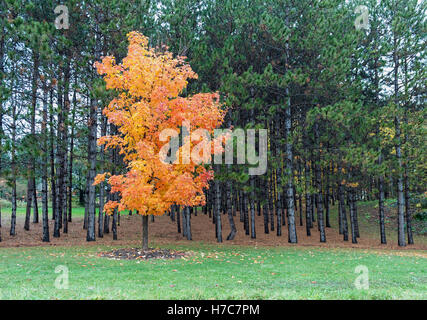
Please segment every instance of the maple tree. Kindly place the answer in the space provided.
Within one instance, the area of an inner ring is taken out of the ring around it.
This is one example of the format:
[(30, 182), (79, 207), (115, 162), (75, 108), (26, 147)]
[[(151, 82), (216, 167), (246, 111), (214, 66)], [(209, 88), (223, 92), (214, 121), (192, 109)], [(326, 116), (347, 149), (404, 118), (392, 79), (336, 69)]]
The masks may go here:
[[(95, 65), (99, 74), (104, 75), (107, 89), (116, 90), (117, 96), (102, 110), (109, 122), (117, 127), (117, 134), (98, 138), (98, 144), (108, 148), (117, 148), (123, 156), (128, 170), (125, 174), (113, 175), (106, 173), (97, 175), (93, 184), (97, 184), (107, 179), (111, 187), (111, 193), (119, 193), (120, 201), (111, 200), (105, 204), (104, 209), (109, 215), (115, 210), (134, 210), (143, 216), (143, 249), (148, 249), (148, 215), (162, 215), (174, 204), (185, 206), (203, 205), (205, 201), (204, 188), (208, 188), (208, 181), (213, 178), (213, 172), (204, 166), (207, 161), (205, 152), (202, 161), (183, 161), (187, 151), (194, 147), (196, 142), (203, 143), (209, 155), (223, 151), (222, 145), (223, 137), (200, 141), (188, 137), (184, 139), (176, 154), (177, 161), (170, 163), (164, 161), (164, 142), (161, 136), (164, 132), (179, 132), (183, 129), (201, 129), (211, 134), (223, 122), (225, 111), (221, 107), (218, 93), (201, 93), (186, 97), (179, 96), (186, 87), (189, 79), (196, 79), (197, 75), (185, 61), (185, 57), (179, 56), (174, 58), (172, 54), (166, 50), (161, 51), (148, 47), (148, 38), (137, 32), (130, 32), (128, 36), (129, 44), (127, 57), (120, 64), (116, 64), (115, 58), (110, 56), (105, 57)], [(176, 138), (172, 133), (169, 138)]]

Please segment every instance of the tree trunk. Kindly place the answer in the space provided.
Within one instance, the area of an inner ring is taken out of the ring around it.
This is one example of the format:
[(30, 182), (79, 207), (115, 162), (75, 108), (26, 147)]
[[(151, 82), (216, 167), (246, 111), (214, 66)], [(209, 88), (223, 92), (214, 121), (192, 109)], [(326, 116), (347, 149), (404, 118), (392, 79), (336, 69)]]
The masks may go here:
[(357, 243), (357, 238), (355, 224), (355, 215), (354, 200), (355, 202), (354, 195), (354, 189), (352, 188), (351, 187), (348, 193), (349, 197), (350, 216), (351, 229), (352, 237), (352, 243), (355, 244)]
[[(30, 219), (32, 203), (34, 198), (35, 192), (35, 157), (32, 151), (28, 160), (28, 172), (27, 195), (27, 201), (26, 214), (24, 228), (26, 230), (30, 230)], [(32, 83), (31, 106), (30, 110), (31, 118), (31, 137), (35, 140), (35, 125), (37, 98), (37, 82), (39, 78), (39, 56), (37, 52), (33, 49), (33, 66)], [(36, 217), (38, 222), (38, 211), (37, 214), (34, 210), (34, 220)]]
[(326, 227), (330, 228), (331, 227), (330, 222), (330, 209), (329, 202), (330, 196), (329, 191), (330, 187), (329, 182), (329, 168), (327, 167), (325, 171), (326, 179), (326, 183), (325, 198), (325, 202), (326, 220)]
[(76, 96), (76, 89), (74, 89), (73, 96), (73, 103), (72, 118), (71, 123), (70, 146), (70, 154), (69, 158), (68, 175), (68, 209), (68, 222), (72, 222), (72, 192), (73, 174), (72, 176), (73, 171), (74, 149), (74, 144), (75, 122), (75, 118), (77, 105)]
[(220, 205), (221, 207), (221, 200), (220, 183), (217, 178), (214, 183), (215, 183), (215, 198), (216, 202), (215, 207), (215, 212), (214, 212), (216, 219), (216, 228), (217, 240), (220, 244), (222, 241), (222, 235), (221, 216), (221, 210)]
[(33, 223), (39, 223), (39, 218), (38, 205), (37, 198), (36, 181), (34, 176), (33, 178), (33, 186), (34, 184), (33, 193), (33, 203), (34, 207), (33, 214)]
[[(33, 193), (33, 181), (34, 181), (31, 176), (28, 178), (27, 187), (26, 206), (26, 212), (24, 225), (24, 229), (27, 231), (31, 230), (30, 229), (30, 222), (31, 212)], [(32, 174), (31, 164), (30, 166), (29, 164), (28, 174)]]
[(54, 133), (53, 98), (53, 90), (51, 87), (50, 94), (49, 113), (50, 135), (50, 146), (49, 144), (50, 152), (50, 178), (51, 182), (52, 212), (52, 220), (54, 220), (56, 216), (57, 212), (56, 199), (57, 199), (56, 188), (55, 164), (55, 155), (54, 148), (55, 150), (54, 139)]
[[(17, 200), (16, 177), (17, 173), (16, 166), (16, 123), (17, 119), (16, 108), (13, 91), (14, 82), (12, 78), (11, 84), (11, 88), (12, 96), (11, 94), (12, 122), (12, 135), (11, 158), (11, 162), (12, 180), (11, 185), (12, 183), (12, 207), (11, 220), (10, 235), (15, 237), (16, 233), (16, 218)], [(14, 67), (11, 69), (14, 71)]]
[(405, 168), (404, 185), (405, 191), (404, 189), (405, 201), (405, 212), (406, 224), (407, 234), (408, 244), (414, 244), (412, 229), (411, 209), (410, 206), (409, 186), (407, 173), (406, 172), (406, 166)]
[[(380, 232), (381, 244), (385, 244), (387, 243), (386, 239), (385, 226), (384, 203), (384, 179), (382, 175), (383, 174), (381, 174), (378, 181), (379, 195), (379, 216)], [(381, 159), (381, 154), (380, 157)]]
[(180, 206), (176, 205), (176, 214), (177, 228), (177, 232), (180, 233), (181, 233), (181, 224), (180, 220), (181, 220), (180, 218), (181, 214), (180, 210)]
[[(396, 152), (396, 156), (398, 163), (397, 192), (398, 222), (398, 246), (406, 246), (404, 225), (405, 223), (405, 218), (404, 187), (402, 165), (401, 137), (400, 117), (397, 113), (394, 120), (395, 124), (395, 139), (396, 143), (395, 148)], [(395, 103), (397, 108), (399, 109), (399, 103), (398, 94), (399, 96), (398, 78), (399, 62), (397, 54), (397, 39), (395, 34), (394, 36), (394, 48), (393, 52), (394, 70), (394, 87)]]
[[(0, 74), (4, 74), (4, 56), (5, 32), (3, 27), (3, 25), (1, 29), (0, 44)], [(2, 139), (4, 134), (3, 127), (3, 101), (4, 100), (0, 99), (0, 154), (4, 153), (3, 152), (2, 143)], [(1, 241), (1, 226), (2, 228), (1, 219), (1, 205), (0, 208), (0, 243)], [(0, 174), (1, 176), (2, 166), (2, 158), (0, 155)]]
[[(104, 209), (104, 196), (105, 186), (103, 181), (100, 185), (99, 201), (100, 205), (99, 204), (98, 226), (98, 237), (103, 238), (104, 230), (104, 223), (103, 219), (104, 215), (103, 211)], [(107, 122), (105, 116), (102, 116), (101, 121), (101, 136), (106, 136), (107, 132)], [(105, 148), (103, 144), (101, 147), (101, 170), (104, 171), (105, 161)], [(128, 215), (132, 215), (132, 211), (130, 210)]]
[(148, 250), (148, 217), (147, 215), (143, 215), (142, 218), (142, 248), (144, 251)]
[[(281, 181), (281, 156), (280, 147), (278, 143), (276, 143), (276, 156), (278, 165), (276, 171), (276, 192), (277, 196), (276, 200), (276, 204), (277, 226), (277, 236), (281, 236), (282, 234), (282, 205), (281, 192), (282, 194), (281, 188), (282, 190)], [(277, 135), (280, 131), (280, 128), (279, 117), (276, 122), (276, 129)]]
[(185, 211), (187, 216), (186, 219), (186, 234), (187, 240), (192, 240), (191, 223), (191, 214), (190, 207), (187, 207)]
[[(324, 222), (323, 215), (323, 209), (322, 188), (321, 179), (320, 164), (320, 151), (318, 154), (318, 159), (317, 157), (318, 162), (315, 166), (315, 173), (316, 187), (318, 191), (316, 198), (317, 210), (318, 219), (318, 223), (320, 234), (320, 242), (326, 242), (326, 238)], [(318, 124), (317, 120), (314, 125), (315, 137), (316, 141), (320, 146), (319, 141), (319, 131)]]
[(255, 221), (255, 202), (254, 204), (255, 198), (255, 184), (254, 177), (252, 176), (250, 177), (251, 191), (250, 207), (251, 221), (251, 238), (254, 239), (256, 238)]
[(273, 231), (274, 231), (274, 213), (273, 200), (271, 182), (271, 176), (269, 177), (267, 177), (267, 198), (270, 216), (270, 230)]
[[(348, 241), (348, 226), (346, 212), (345, 198), (344, 191), (344, 187), (341, 183), (341, 181), (338, 181), (338, 190), (339, 196), (338, 194), (339, 200), (339, 212), (341, 219), (343, 237), (344, 241)], [(340, 165), (338, 168), (338, 173), (340, 176), (341, 169)], [(339, 175), (338, 180), (341, 179)], [(353, 233), (353, 228), (352, 231)]]
[[(227, 183), (227, 191), (226, 189), (227, 195), (226, 194), (227, 202), (227, 210), (228, 218), (230, 226), (230, 232), (226, 239), (228, 240), (232, 240), (234, 239), (237, 232), (237, 230), (234, 221), (232, 209), (232, 205), (231, 200), (232, 200), (231, 196), (232, 188), (231, 180), (228, 180)], [(227, 169), (230, 171), (230, 168)]]
[[(118, 239), (117, 232), (117, 217), (118, 213), (116, 208), (113, 213), (112, 226), (113, 240), (117, 240)], [(148, 217), (147, 218), (148, 220)]]
[[(286, 172), (288, 176), (288, 180), (286, 185), (287, 201), (288, 230), (288, 243), (297, 243), (297, 238), (295, 218), (295, 209), (294, 196), (295, 198), (293, 183), (293, 155), (292, 144), (290, 140), (291, 134), (291, 127), (292, 123), (291, 112), (291, 105), (290, 98), (287, 98), (287, 105), (285, 111), (285, 126), (286, 146)], [(286, 88), (286, 93), (288, 96), (288, 88)]]
[(310, 172), (310, 168), (307, 162), (305, 162), (305, 182), (306, 202), (306, 230), (307, 236), (311, 236), (312, 219), (311, 216), (312, 204), (311, 199), (312, 201), (311, 195), (309, 191), (310, 186), (309, 185)]
[(187, 236), (187, 223), (186, 219), (187, 219), (186, 211), (186, 207), (183, 207), (182, 210), (182, 235), (185, 239)]
[(87, 241), (95, 241), (95, 219), (96, 213), (95, 202), (96, 200), (95, 187), (93, 184), (96, 172), (96, 156), (97, 116), (97, 104), (93, 99), (91, 104), (89, 122), (89, 174), (88, 178), (89, 180), (88, 209), (88, 220)]
[(43, 227), (43, 231), (42, 242), (49, 242), (50, 240), (49, 236), (48, 207), (48, 171), (47, 167), (48, 159), (48, 145), (47, 116), (48, 109), (47, 92), (47, 88), (45, 83), (44, 88), (43, 111), (43, 119), (41, 128), (43, 137), (42, 164), (42, 213)]

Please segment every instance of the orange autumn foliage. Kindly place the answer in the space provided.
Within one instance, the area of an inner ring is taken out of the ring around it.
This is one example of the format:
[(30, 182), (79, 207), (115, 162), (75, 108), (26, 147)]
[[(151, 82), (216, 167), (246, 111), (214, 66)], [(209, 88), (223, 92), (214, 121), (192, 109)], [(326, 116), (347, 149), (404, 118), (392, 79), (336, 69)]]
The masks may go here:
[[(160, 52), (148, 47), (148, 38), (137, 32), (130, 32), (128, 36), (129, 44), (127, 57), (118, 65), (113, 57), (106, 57), (95, 65), (99, 74), (104, 75), (107, 89), (116, 90), (117, 95), (103, 111), (109, 122), (117, 127), (118, 135), (99, 137), (98, 144), (110, 148), (117, 148), (124, 157), (128, 172), (122, 175), (113, 175), (108, 178), (106, 173), (97, 176), (94, 183), (99, 183), (107, 179), (113, 193), (117, 192), (120, 196), (120, 201), (110, 201), (104, 205), (104, 210), (111, 214), (114, 209), (123, 210), (136, 210), (143, 215), (162, 215), (173, 204), (188, 206), (203, 205), (205, 201), (203, 189), (208, 187), (208, 181), (213, 178), (213, 172), (191, 161), (187, 164), (170, 164), (162, 162), (158, 154), (166, 142), (158, 138), (163, 129), (172, 129), (179, 132), (184, 120), (191, 124), (191, 129), (203, 128), (211, 133), (223, 122), (225, 111), (221, 107), (218, 93), (202, 93), (187, 97), (179, 96), (186, 87), (189, 79), (196, 79), (197, 75), (185, 61), (185, 57), (173, 57), (170, 52)], [(186, 139), (185, 144), (194, 145), (193, 141)], [(212, 145), (218, 141), (212, 140)]]

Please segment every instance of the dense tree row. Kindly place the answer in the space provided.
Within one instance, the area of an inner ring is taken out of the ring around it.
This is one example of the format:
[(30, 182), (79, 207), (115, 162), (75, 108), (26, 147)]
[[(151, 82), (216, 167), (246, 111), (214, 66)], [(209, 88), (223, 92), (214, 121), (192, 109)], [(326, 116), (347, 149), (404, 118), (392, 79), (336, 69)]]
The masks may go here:
[[(425, 119), (426, 89), (426, 3), (415, 0), (353, 1), (323, 0), (309, 1), (209, 0), (121, 1), (117, 0), (65, 1), (69, 15), (69, 29), (56, 29), (54, 22), (58, 16), (50, 0), (7, 0), (1, 2), (0, 39), (0, 120), (1, 176), (7, 179), (11, 192), (7, 197), (12, 203), (10, 235), (16, 235), (17, 179), (27, 180), (25, 230), (39, 222), (40, 207), (44, 242), (68, 232), (68, 223), (72, 222), (73, 194), (85, 205), (84, 227), (89, 242), (111, 231), (116, 240), (120, 215), (116, 210), (111, 217), (103, 213), (104, 203), (117, 197), (107, 184), (93, 185), (95, 174), (105, 171), (119, 173), (124, 171), (123, 156), (115, 150), (96, 145), (97, 138), (118, 132), (100, 111), (114, 96), (92, 66), (104, 56), (111, 55), (120, 61), (126, 54), (128, 32), (136, 30), (149, 37), (151, 46), (162, 49), (165, 44), (174, 54), (187, 56), (187, 61), (199, 76), (184, 93), (218, 91), (228, 112), (223, 128), (268, 129), (268, 171), (262, 175), (248, 175), (248, 165), (237, 164), (237, 149), (234, 164), (214, 164), (215, 178), (206, 192), (207, 202), (201, 211), (214, 221), (217, 240), (223, 242), (222, 225), (229, 222), (232, 231), (225, 239), (232, 240), (239, 228), (235, 220), (241, 222), (246, 235), (256, 239), (256, 232), (274, 233), (280, 237), (285, 227), (289, 243), (297, 243), (296, 225), (304, 225), (308, 236), (314, 226), (319, 229), (320, 242), (327, 242), (325, 229), (331, 226), (330, 211), (332, 205), (338, 204), (339, 231), (345, 241), (356, 243), (359, 236), (357, 200), (377, 200), (381, 243), (386, 243), (384, 203), (386, 198), (397, 198), (398, 242), (400, 246), (413, 243), (410, 195), (425, 193), (426, 177)], [(191, 240), (191, 217), (199, 209), (175, 205), (168, 213), (184, 236)], [(369, 26), (362, 13), (354, 13), (359, 4), (367, 7)], [(264, 230), (255, 230), (255, 219), (264, 219)], [(48, 218), (54, 220), (54, 230), (49, 230)], [(36, 196), (41, 193), (41, 207)], [(364, 25), (355, 27), (355, 21)]]

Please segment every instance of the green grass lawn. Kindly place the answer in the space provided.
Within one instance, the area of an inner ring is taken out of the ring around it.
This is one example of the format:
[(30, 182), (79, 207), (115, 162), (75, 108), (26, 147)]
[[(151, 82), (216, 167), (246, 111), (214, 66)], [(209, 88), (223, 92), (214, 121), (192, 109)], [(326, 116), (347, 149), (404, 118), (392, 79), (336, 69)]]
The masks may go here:
[[(427, 259), (418, 256), (399, 256), (391, 252), (374, 253), (361, 250), (339, 249), (289, 248), (269, 248), (219, 247), (202, 245), (195, 242), (192, 246), (168, 247), (175, 249), (192, 251), (195, 255), (185, 260), (160, 260), (142, 261), (114, 260), (98, 257), (97, 252), (113, 249), (109, 247), (44, 247), (0, 249), (0, 298), (5, 299), (427, 299)], [(357, 289), (353, 283), (359, 275), (354, 272), (358, 265), (365, 265), (369, 271), (369, 289)], [(55, 289), (55, 280), (61, 273), (55, 273), (55, 268), (61, 264), (69, 269), (69, 289)]]
[[(76, 206), (73, 207), (72, 212), (72, 216), (75, 217), (83, 217), (85, 208), (84, 207), (80, 207), (76, 205)], [(2, 212), (3, 218), (7, 218), (8, 219), (11, 213), (11, 209), (12, 208), (8, 207), (6, 208), (2, 208)], [(17, 207), (17, 217), (21, 217), (25, 216), (26, 212), (26, 208), (24, 207)], [(40, 203), (38, 210), (39, 208), (39, 218), (41, 221), (42, 217), (42, 208)], [(52, 208), (49, 206), (48, 210), (49, 214), (49, 219), (51, 218), (52, 212)], [(33, 211), (31, 211), (31, 218), (32, 220)]]

